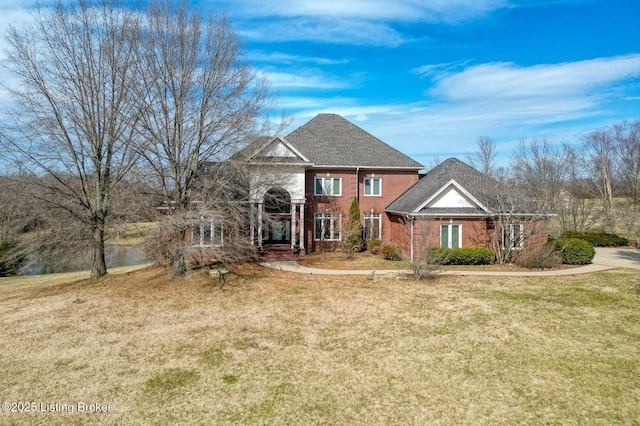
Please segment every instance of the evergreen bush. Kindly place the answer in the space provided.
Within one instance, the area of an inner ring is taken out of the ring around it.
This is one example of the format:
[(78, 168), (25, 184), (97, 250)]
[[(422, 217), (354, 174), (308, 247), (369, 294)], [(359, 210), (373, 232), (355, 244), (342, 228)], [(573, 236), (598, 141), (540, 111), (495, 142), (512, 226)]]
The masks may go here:
[(452, 248), (435, 247), (428, 250), (427, 258), (434, 259), (442, 259), (442, 264), (457, 265), (487, 265), (492, 263), (494, 259), (494, 254), (490, 249), (483, 247), (474, 247)]
[(628, 239), (615, 234), (595, 232), (564, 231), (562, 234), (561, 238), (577, 238), (588, 242), (596, 247), (610, 247), (627, 246), (629, 243)]
[(590, 264), (595, 254), (595, 250), (592, 244), (584, 240), (576, 238), (561, 238), (550, 243), (561, 256), (563, 264), (577, 265)]

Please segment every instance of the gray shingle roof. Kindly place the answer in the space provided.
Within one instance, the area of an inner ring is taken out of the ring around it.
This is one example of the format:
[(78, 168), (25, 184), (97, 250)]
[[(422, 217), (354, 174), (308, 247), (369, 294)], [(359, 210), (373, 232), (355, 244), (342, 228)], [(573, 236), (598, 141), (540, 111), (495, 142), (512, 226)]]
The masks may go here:
[(420, 169), (425, 167), (337, 114), (319, 114), (310, 121), (287, 135), (285, 139), (289, 142), (316, 166), (328, 166), (386, 168), (397, 168)]
[[(455, 158), (449, 158), (431, 170), (421, 179), (387, 207), (386, 211), (408, 213), (413, 213), (426, 201), (434, 195), (449, 181), (454, 180), (473, 196), (488, 207), (492, 192), (497, 190), (498, 182), (492, 179)], [(483, 210), (462, 208), (455, 211), (447, 210), (439, 213), (460, 214), (479, 213)], [(429, 213), (437, 213), (436, 209), (429, 209)], [(426, 213), (425, 210), (419, 213)]]

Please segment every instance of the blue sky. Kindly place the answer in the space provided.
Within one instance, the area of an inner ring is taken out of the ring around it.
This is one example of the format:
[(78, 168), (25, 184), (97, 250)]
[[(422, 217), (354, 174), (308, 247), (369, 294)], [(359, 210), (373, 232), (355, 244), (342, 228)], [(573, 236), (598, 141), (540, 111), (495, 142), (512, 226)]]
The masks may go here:
[[(426, 165), (453, 156), (463, 159), (474, 147), (479, 136), (489, 136), (497, 143), (502, 161), (507, 161), (517, 140), (545, 137), (555, 143), (577, 143), (585, 133), (625, 120), (640, 118), (640, 1), (636, 0), (304, 0), (199, 0), (201, 8), (225, 11), (245, 41), (249, 58), (260, 74), (265, 74), (279, 95), (279, 105), (293, 118), (289, 131), (321, 112), (337, 113)], [(0, 6), (0, 27), (25, 18), (24, 1), (4, 0)]]

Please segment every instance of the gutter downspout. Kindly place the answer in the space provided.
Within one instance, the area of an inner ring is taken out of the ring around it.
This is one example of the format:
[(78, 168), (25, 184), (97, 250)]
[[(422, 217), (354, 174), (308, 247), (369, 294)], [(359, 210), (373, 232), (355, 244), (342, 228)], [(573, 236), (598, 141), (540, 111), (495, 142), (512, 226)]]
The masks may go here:
[(410, 222), (410, 258), (411, 262), (414, 262), (414, 219), (412, 216), (408, 215), (407, 216)]
[(356, 199), (358, 202), (359, 204), (359, 177), (360, 167), (356, 167), (356, 184), (355, 182), (356, 188)]

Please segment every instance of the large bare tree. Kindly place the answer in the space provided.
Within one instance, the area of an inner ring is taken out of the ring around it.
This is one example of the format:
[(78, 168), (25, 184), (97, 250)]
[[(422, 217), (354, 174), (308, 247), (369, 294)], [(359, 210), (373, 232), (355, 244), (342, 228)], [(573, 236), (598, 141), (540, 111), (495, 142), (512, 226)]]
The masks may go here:
[(622, 193), (628, 199), (626, 212), (623, 216), (622, 221), (628, 236), (638, 241), (640, 240), (640, 228), (639, 230), (640, 214), (640, 120), (636, 120), (630, 123), (625, 122), (613, 126), (612, 131), (617, 153), (616, 158), (616, 169), (619, 175), (622, 186)]
[(616, 214), (614, 208), (614, 183), (616, 160), (616, 145), (613, 132), (607, 129), (594, 131), (588, 134), (583, 138), (582, 149), (582, 160), (584, 171), (591, 181), (594, 192), (601, 205), (602, 217), (602, 228), (611, 233), (615, 233), (616, 227)]
[[(193, 203), (203, 199), (194, 192), (202, 187), (197, 180), (203, 164), (223, 161), (259, 134), (258, 123), (270, 101), (270, 94), (266, 82), (259, 78), (247, 62), (241, 41), (225, 16), (206, 15), (186, 1), (177, 3), (167, 0), (151, 3), (146, 12), (146, 32), (141, 47), (140, 78), (146, 91), (140, 95), (147, 103), (143, 120), (145, 134), (151, 142), (144, 154), (158, 181), (166, 204), (171, 226), (171, 250), (172, 276), (180, 276), (186, 272), (186, 256), (189, 250), (188, 235), (193, 223), (194, 209), (202, 213), (203, 205)], [(215, 185), (223, 190), (217, 194), (225, 194), (231, 183), (237, 181), (238, 176), (225, 167), (216, 176)], [(217, 201), (205, 196), (211, 202), (210, 207), (215, 210)]]
[(466, 156), (471, 166), (485, 174), (491, 177), (495, 177), (496, 167), (497, 145), (489, 136), (480, 136), (476, 143), (476, 150)]
[(559, 207), (562, 200), (563, 190), (570, 172), (568, 160), (568, 147), (555, 147), (548, 139), (533, 139), (528, 141), (521, 139), (516, 147), (512, 158), (511, 165), (515, 181), (520, 187), (520, 192), (530, 197), (536, 204), (536, 211), (556, 211)]
[(107, 274), (104, 247), (105, 227), (109, 218), (112, 198), (122, 180), (138, 156), (134, 141), (140, 142), (137, 131), (141, 108), (136, 51), (140, 36), (139, 15), (120, 7), (115, 0), (79, 1), (75, 5), (59, 2), (51, 9), (40, 8), (35, 12), (33, 23), (26, 26), (11, 26), (6, 35), (8, 44), (6, 67), (16, 80), (8, 88), (15, 101), (1, 138), (2, 148), (12, 161), (23, 161), (28, 172), (41, 178), (30, 180), (40, 188), (32, 193), (54, 212), (59, 211), (75, 220), (77, 232), (69, 238), (88, 233), (92, 250), (91, 276), (95, 278)]

